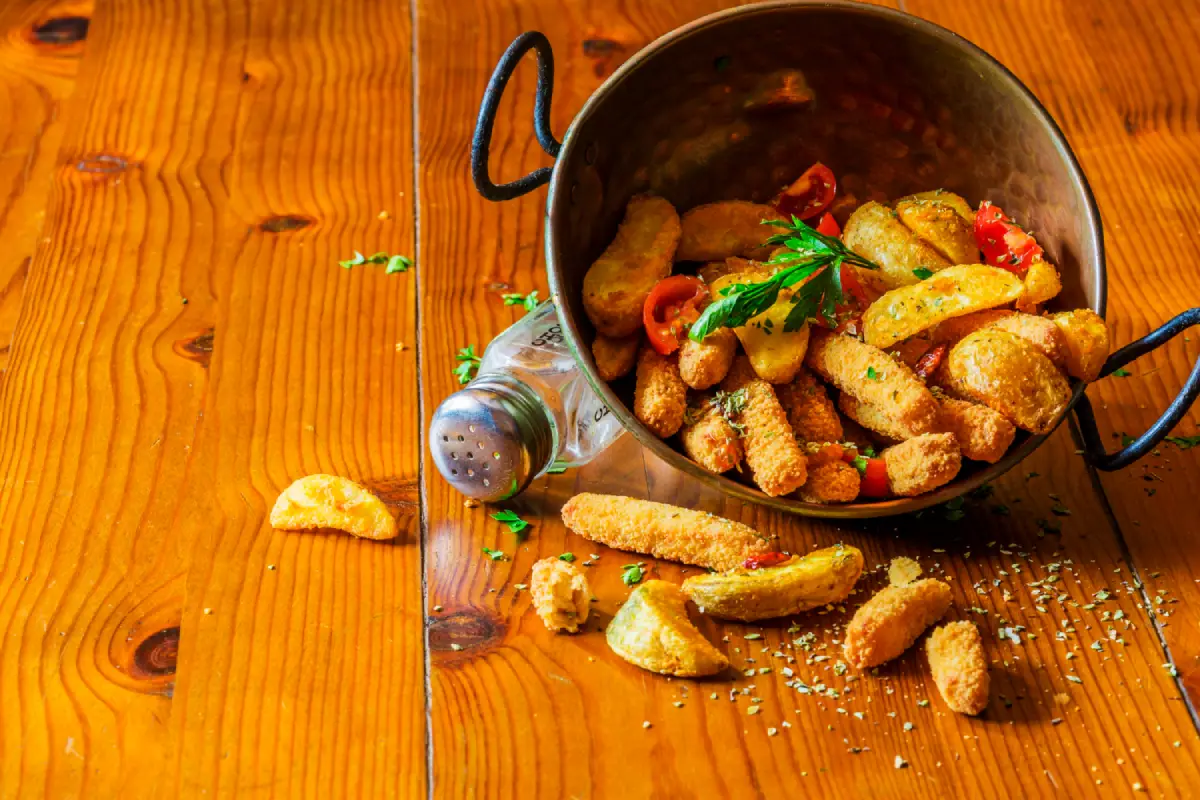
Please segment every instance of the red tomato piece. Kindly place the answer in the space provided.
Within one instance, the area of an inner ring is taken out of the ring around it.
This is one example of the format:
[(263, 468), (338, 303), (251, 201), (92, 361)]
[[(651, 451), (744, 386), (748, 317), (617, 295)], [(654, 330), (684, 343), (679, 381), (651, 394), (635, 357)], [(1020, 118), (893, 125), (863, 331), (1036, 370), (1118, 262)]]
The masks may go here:
[(942, 343), (934, 347), (920, 357), (917, 362), (914, 369), (917, 375), (924, 379), (928, 379), (939, 368), (947, 352), (948, 348), (947, 344)]
[(644, 304), (643, 321), (649, 342), (656, 351), (667, 356), (679, 348), (682, 337), (686, 335), (689, 326), (699, 318), (709, 294), (704, 282), (694, 276), (678, 275), (661, 280), (655, 285)]
[(1042, 256), (1044, 251), (1032, 236), (1017, 225), (1000, 208), (985, 200), (977, 212), (974, 228), (976, 242), (983, 254), (985, 263), (1003, 268), (1020, 275), (1024, 275), (1034, 258)]
[(841, 229), (836, 220), (830, 213), (826, 212), (821, 218), (819, 223), (816, 228), (817, 232), (827, 236), (836, 237), (840, 237), (841, 233)]
[(870, 304), (865, 291), (852, 266), (844, 263), (840, 265), (840, 281), (845, 294), (851, 297), (860, 310), (865, 310)]
[(860, 469), (862, 476), (860, 486), (860, 495), (875, 498), (886, 497), (889, 493), (889, 487), (885, 462), (882, 458), (875, 457), (871, 458), (864, 458), (865, 468)]
[(746, 559), (742, 565), (744, 568), (753, 570), (759, 568), (776, 566), (790, 560), (791, 556), (778, 552), (772, 552), (752, 556)]
[(783, 214), (788, 217), (795, 216), (802, 220), (810, 219), (825, 211), (832, 202), (836, 193), (836, 180), (833, 171), (818, 161), (805, 172), (775, 200), (774, 205)]

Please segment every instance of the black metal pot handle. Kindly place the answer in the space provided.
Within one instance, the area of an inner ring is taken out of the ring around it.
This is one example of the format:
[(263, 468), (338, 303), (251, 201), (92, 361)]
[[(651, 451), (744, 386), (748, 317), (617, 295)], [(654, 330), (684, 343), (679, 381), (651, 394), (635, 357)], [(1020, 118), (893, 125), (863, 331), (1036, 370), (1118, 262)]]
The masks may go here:
[(478, 116), (471, 149), (471, 167), (473, 180), (480, 194), (491, 201), (503, 201), (513, 199), (534, 190), (549, 181), (552, 170), (548, 167), (540, 168), (510, 183), (496, 185), (489, 179), (489, 151), (497, 110), (506, 85), (523, 56), (531, 49), (536, 49), (538, 62), (538, 79), (535, 99), (534, 126), (537, 140), (548, 154), (557, 158), (562, 144), (555, 139), (550, 126), (549, 115), (553, 88), (554, 66), (552, 50), (549, 41), (540, 31), (530, 31), (522, 34), (513, 41), (501, 57), (486, 87)]
[[(1086, 396), (1081, 396), (1075, 408), (1086, 459), (1097, 469), (1111, 471), (1123, 468), (1144, 455), (1161, 442), (1170, 431), (1180, 420), (1200, 394), (1200, 361), (1197, 361), (1181, 391), (1157, 420), (1130, 444), (1112, 453), (1107, 453), (1096, 424), (1092, 408)], [(1131, 343), (1110, 356), (1099, 376), (1104, 378), (1121, 367), (1164, 344), (1185, 330), (1200, 323), (1200, 308), (1194, 308), (1182, 313), (1141, 339)]]

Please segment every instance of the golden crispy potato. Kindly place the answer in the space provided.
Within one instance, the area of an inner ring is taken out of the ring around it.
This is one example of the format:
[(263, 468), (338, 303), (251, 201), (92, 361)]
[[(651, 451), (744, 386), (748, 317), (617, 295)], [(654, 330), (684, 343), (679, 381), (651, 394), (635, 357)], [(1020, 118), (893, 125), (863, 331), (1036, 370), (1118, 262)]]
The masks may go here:
[(962, 217), (973, 229), (976, 213), (966, 199), (959, 195), (943, 189), (934, 190), (916, 193), (903, 198), (899, 202), (906, 200), (927, 201), (933, 201), (950, 207)]
[(749, 569), (741, 567), (726, 573), (693, 576), (684, 581), (682, 589), (704, 613), (720, 618), (747, 622), (795, 614), (842, 600), (851, 592), (863, 569), (863, 555), (856, 547), (839, 545), (792, 557), (778, 566)]
[(1060, 292), (1062, 288), (1060, 276), (1054, 266), (1041, 258), (1035, 258), (1026, 273), (1023, 282), (1023, 292), (1016, 302), (1017, 309), (1027, 313), (1035, 313), (1038, 305), (1046, 303)]
[(1065, 370), (1069, 352), (1069, 345), (1063, 332), (1052, 320), (1042, 317), (1021, 313), (1001, 317), (990, 323), (988, 328), (1006, 331), (1022, 338), (1031, 343), (1050, 359), (1053, 364), (1061, 370)]
[(745, 459), (755, 482), (763, 492), (773, 497), (787, 494), (799, 488), (806, 481), (806, 456), (801, 450), (789, 425), (787, 416), (770, 384), (757, 378), (745, 356), (739, 356), (722, 384), (722, 390), (728, 395), (739, 396), (741, 409), (736, 420), (741, 429)]
[(806, 365), (838, 388), (859, 400), (876, 407), (887, 407), (892, 417), (911, 430), (935, 430), (941, 409), (927, 386), (906, 366), (879, 349), (852, 337), (818, 329), (814, 332), (806, 358)]
[(913, 582), (922, 575), (923, 569), (917, 561), (908, 557), (896, 557), (889, 562), (888, 573), (889, 585), (896, 586), (902, 586)]
[(939, 692), (951, 710), (961, 714), (974, 715), (981, 713), (987, 706), (990, 690), (990, 680), (986, 658), (979, 632), (974, 623), (967, 621), (956, 621), (936, 628), (926, 641), (926, 651), (932, 676)]
[(620, 496), (582, 493), (571, 498), (562, 508), (562, 519), (568, 528), (590, 540), (618, 549), (718, 570), (733, 569), (751, 556), (774, 551), (778, 548), (772, 540), (749, 527), (711, 514), (670, 505)]
[(592, 352), (599, 376), (606, 381), (613, 381), (629, 373), (633, 368), (637, 359), (638, 348), (641, 341), (641, 332), (626, 337), (614, 338), (597, 334), (592, 344)]
[(1023, 292), (1023, 284), (1014, 274), (1002, 269), (981, 264), (952, 266), (916, 285), (895, 289), (882, 296), (868, 308), (863, 317), (864, 338), (867, 343), (879, 347), (887, 347), (929, 329), (945, 320), (1013, 302)]
[(956, 437), (951, 433), (930, 433), (917, 436), (883, 450), (880, 455), (885, 461), (890, 493), (899, 496), (914, 496), (928, 492), (948, 483), (955, 478), (961, 468), (961, 453)]
[(643, 344), (639, 353), (634, 398), (634, 410), (636, 418), (661, 438), (667, 438), (675, 434), (682, 425), (686, 406), (686, 387), (680, 375), (676, 356), (662, 356), (649, 345)]
[(1050, 319), (1062, 333), (1067, 344), (1066, 367), (1067, 373), (1076, 378), (1088, 382), (1096, 380), (1108, 357), (1110, 345), (1108, 329), (1104, 319), (1089, 308), (1051, 314)]
[(913, 644), (923, 631), (943, 616), (951, 604), (952, 594), (948, 585), (936, 579), (925, 579), (899, 586), (888, 586), (878, 592), (858, 609), (846, 628), (844, 639), (844, 651), (847, 661), (858, 670), (876, 666), (898, 657)]
[(533, 607), (547, 628), (553, 632), (560, 631), (577, 632), (579, 625), (585, 622), (589, 615), (591, 594), (586, 576), (575, 564), (563, 561), (556, 557), (547, 557), (533, 564), (530, 588)]
[(683, 677), (713, 676), (729, 667), (729, 661), (688, 619), (685, 596), (678, 586), (661, 580), (649, 580), (637, 586), (606, 628), (606, 639), (613, 652), (631, 664), (653, 672)]
[(663, 198), (650, 195), (637, 195), (630, 200), (614, 240), (588, 270), (583, 279), (583, 302), (585, 311), (599, 333), (612, 337), (628, 336), (640, 330), (643, 324), (643, 305), (655, 283), (669, 275), (681, 232), (680, 220), (673, 206)]
[(930, 340), (932, 344), (947, 344), (952, 345), (967, 335), (1002, 319), (1016, 314), (1016, 312), (1008, 309), (990, 309), (948, 319), (941, 322), (929, 331)]
[(737, 466), (745, 455), (739, 434), (713, 404), (711, 394), (704, 394), (693, 398), (680, 433), (680, 439), (686, 454), (701, 467), (716, 474), (721, 474)]
[(984, 404), (1003, 415), (1021, 429), (1040, 434), (1050, 433), (1064, 412), (1071, 397), (1071, 389), (1066, 379), (1039, 349), (1024, 339), (1005, 331), (986, 328), (968, 335), (951, 348), (938, 374), (938, 379), (951, 395)]
[(732, 257), (765, 258), (769, 250), (765, 240), (784, 229), (761, 224), (765, 221), (780, 219), (779, 211), (770, 206), (741, 201), (726, 201), (697, 206), (684, 214), (681, 221), (681, 237), (675, 255), (675, 261), (714, 261)]
[(924, 196), (914, 196), (903, 198), (894, 205), (899, 219), (905, 226), (940, 253), (951, 264), (965, 264), (980, 263), (980, 254), (973, 232), (973, 216), (965, 217), (953, 202), (947, 201), (951, 194), (929, 196), (927, 192)]
[(342, 477), (324, 474), (313, 474), (295, 481), (280, 494), (270, 513), (270, 523), (275, 529), (292, 530), (328, 528), (339, 530), (360, 537), (374, 539), (392, 539), (398, 534), (396, 521), (383, 502), (361, 485)]
[(841, 419), (824, 386), (807, 370), (801, 368), (792, 382), (775, 386), (776, 395), (788, 415), (788, 421), (796, 437), (806, 442), (838, 442), (843, 440), (843, 428)]
[[(786, 289), (780, 291), (778, 300), (766, 311), (752, 318), (743, 326), (734, 329), (757, 375), (768, 383), (781, 384), (791, 381), (800, 369), (808, 347), (810, 327), (807, 322), (795, 331), (785, 332), (785, 320), (794, 306), (790, 301), (794, 291)], [(731, 285), (761, 282), (769, 278), (771, 273), (765, 269), (725, 275), (715, 280), (712, 285), (714, 298), (724, 288)]]
[(849, 218), (843, 232), (843, 240), (850, 249), (878, 264), (883, 277), (890, 288), (912, 285), (921, 280), (913, 271), (922, 268), (937, 272), (951, 266), (951, 262), (901, 222), (896, 212), (876, 202), (868, 202), (856, 210)]
[(805, 483), (797, 490), (796, 495), (804, 502), (820, 504), (849, 503), (857, 499), (861, 488), (861, 476), (857, 469), (844, 461), (838, 460), (814, 465), (810, 459)]
[(704, 390), (719, 383), (726, 375), (737, 352), (738, 340), (734, 332), (727, 328), (721, 328), (706, 336), (701, 343), (685, 337), (680, 347), (678, 358), (678, 365), (681, 378), (691, 389)]
[(1000, 413), (986, 406), (940, 394), (938, 398), (942, 406), (941, 428), (955, 435), (963, 457), (994, 464), (1005, 454), (1015, 438), (1017, 428)]

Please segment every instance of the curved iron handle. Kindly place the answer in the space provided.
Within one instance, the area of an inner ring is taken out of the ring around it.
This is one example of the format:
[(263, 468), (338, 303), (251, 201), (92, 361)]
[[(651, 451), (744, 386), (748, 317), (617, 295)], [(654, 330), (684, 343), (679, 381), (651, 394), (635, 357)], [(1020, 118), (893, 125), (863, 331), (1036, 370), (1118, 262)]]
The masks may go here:
[[(1200, 361), (1197, 361), (1182, 389), (1161, 416), (1143, 433), (1128, 445), (1112, 453), (1107, 453), (1097, 427), (1092, 409), (1086, 395), (1082, 395), (1075, 409), (1087, 461), (1098, 469), (1106, 471), (1121, 469), (1144, 455), (1161, 442), (1170, 431), (1180, 420), (1200, 394)], [(1124, 365), (1157, 348), (1190, 327), (1200, 324), (1200, 308), (1194, 308), (1182, 313), (1141, 339), (1131, 343), (1110, 356), (1102, 369), (1099, 377), (1105, 377)]]
[(531, 49), (536, 49), (538, 62), (538, 79), (535, 99), (534, 126), (537, 140), (548, 154), (557, 158), (562, 144), (556, 140), (550, 127), (549, 114), (553, 88), (554, 66), (552, 48), (545, 35), (537, 31), (529, 31), (520, 35), (511, 43), (497, 64), (484, 93), (471, 146), (471, 171), (476, 188), (487, 200), (498, 201), (513, 199), (534, 190), (549, 181), (552, 171), (550, 167), (542, 167), (510, 183), (496, 185), (490, 180), (488, 165), (490, 144), (498, 106), (507, 84), (522, 57)]

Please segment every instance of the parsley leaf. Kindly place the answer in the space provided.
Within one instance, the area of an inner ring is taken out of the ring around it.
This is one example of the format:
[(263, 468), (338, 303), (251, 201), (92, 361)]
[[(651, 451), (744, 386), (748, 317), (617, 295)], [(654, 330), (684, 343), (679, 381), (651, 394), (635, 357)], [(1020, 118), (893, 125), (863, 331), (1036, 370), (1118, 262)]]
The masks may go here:
[(867, 468), (867, 458), (860, 456), (856, 456), (853, 460), (852, 464), (861, 475), (865, 475)]
[(570, 563), (576, 560), (575, 554), (568, 552), (558, 555), (558, 560)]
[(386, 265), (384, 274), (390, 274), (407, 271), (411, 267), (413, 262), (408, 257), (400, 255), (390, 255), (381, 251), (365, 257), (361, 252), (355, 250), (353, 258), (337, 262), (340, 266), (346, 269), (366, 264)]
[(1200, 435), (1195, 436), (1186, 436), (1184, 437), (1170, 436), (1165, 437), (1165, 441), (1175, 444), (1179, 449), (1184, 450), (1193, 448), (1200, 445)]
[(523, 295), (519, 293), (511, 293), (503, 294), (502, 297), (505, 306), (521, 305), (528, 312), (533, 311), (539, 304), (538, 291), (536, 290), (527, 295)]
[(881, 380), (881, 376), (875, 368), (871, 366), (868, 366), (866, 373), (867, 378), (871, 380), (877, 381)]
[(366, 263), (366, 259), (361, 252), (355, 251), (352, 259), (343, 260), (338, 262), (341, 267), (347, 269)]
[(553, 466), (545, 470), (546, 474), (564, 474), (567, 470), (567, 466)]
[(505, 560), (505, 555), (502, 551), (489, 548), (485, 546), (481, 548), (484, 554), (493, 561), (501, 561)]
[(775, 305), (781, 290), (796, 287), (790, 301), (793, 305), (785, 320), (783, 332), (798, 331), (808, 320), (819, 316), (829, 323), (835, 323), (835, 309), (843, 299), (841, 280), (841, 264), (847, 263), (867, 269), (879, 269), (878, 265), (849, 249), (837, 237), (825, 236), (793, 216), (790, 223), (783, 220), (764, 220), (763, 224), (784, 228), (788, 232), (771, 235), (765, 244), (785, 246), (787, 250), (774, 254), (767, 263), (782, 268), (764, 282), (750, 284), (735, 284), (720, 290), (722, 297), (711, 304), (690, 328), (689, 337), (698, 342), (721, 327), (738, 328)]
[(399, 272), (405, 272), (412, 267), (412, 261), (408, 257), (400, 255), (393, 255), (388, 259), (384, 274), (391, 274)]
[(460, 385), (465, 385), (473, 378), (481, 362), (481, 358), (475, 353), (474, 346), (472, 343), (466, 347), (459, 350), (455, 357), (456, 361), (461, 362), (454, 368), (453, 373), (458, 379)]
[(934, 274), (932, 270), (924, 267), (919, 267), (912, 270), (914, 276), (921, 280), (929, 279)]
[(1120, 442), (1122, 447), (1127, 447), (1132, 444), (1136, 441), (1134, 437), (1130, 436), (1124, 432), (1119, 432), (1115, 435), (1119, 435)]
[(640, 582), (644, 576), (643, 563), (628, 564), (623, 566), (621, 578), (624, 584), (630, 586), (634, 585)]
[(518, 535), (519, 540), (525, 538), (520, 535), (525, 529), (529, 527), (529, 523), (518, 516), (515, 512), (508, 510), (503, 510), (499, 512), (491, 514), (491, 518), (506, 525), (511, 532)]
[(1129, 371), (1123, 368), (1119, 368), (1110, 373), (1112, 376), (1119, 377), (1128, 377), (1132, 374)]
[(943, 517), (948, 521), (956, 522), (963, 519), (966, 515), (962, 509), (964, 504), (964, 498), (960, 496), (951, 500), (944, 504), (943, 509)]

